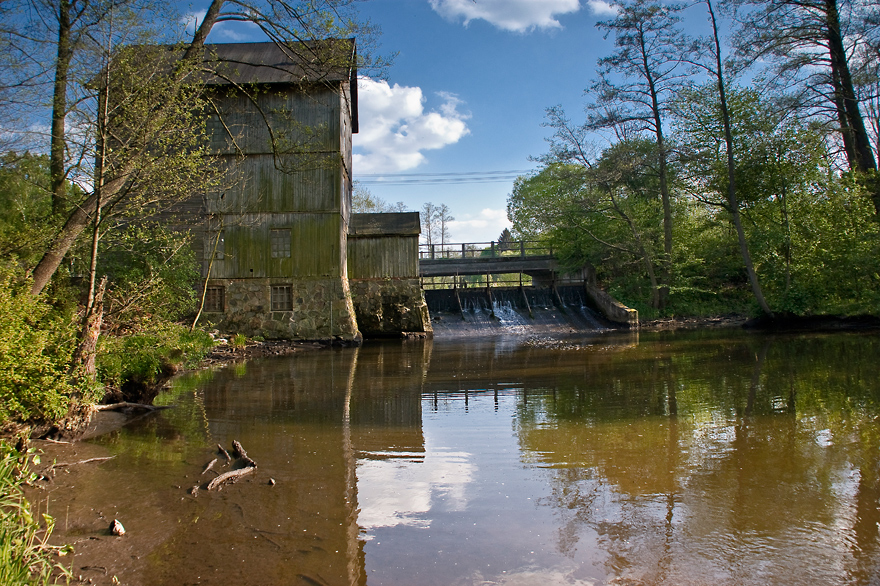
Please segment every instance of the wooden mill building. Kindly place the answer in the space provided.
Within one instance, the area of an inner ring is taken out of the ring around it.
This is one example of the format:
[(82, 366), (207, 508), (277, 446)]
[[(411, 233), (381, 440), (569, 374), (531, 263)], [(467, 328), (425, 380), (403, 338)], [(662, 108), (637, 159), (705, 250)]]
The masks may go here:
[[(277, 339), (357, 341), (364, 335), (397, 335), (408, 332), (430, 332), (431, 328), (418, 277), (418, 214), (381, 214), (382, 218), (360, 218), (351, 212), (352, 178), (352, 134), (358, 131), (356, 54), (354, 40), (287, 44), (261, 43), (207, 45), (205, 60), (214, 74), (207, 80), (214, 107), (207, 120), (212, 148), (229, 176), (224, 189), (196, 203), (201, 221), (195, 244), (206, 285), (202, 319), (217, 324), (221, 331)], [(352, 291), (350, 254), (356, 258), (356, 293)]]

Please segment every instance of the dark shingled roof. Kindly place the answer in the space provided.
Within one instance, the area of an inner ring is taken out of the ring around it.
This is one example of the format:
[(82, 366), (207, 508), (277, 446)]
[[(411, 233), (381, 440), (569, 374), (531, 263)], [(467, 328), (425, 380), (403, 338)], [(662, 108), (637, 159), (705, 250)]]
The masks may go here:
[(274, 42), (248, 43), (206, 44), (204, 61), (215, 74), (206, 79), (207, 85), (254, 84), (312, 84), (350, 82), (352, 133), (358, 133), (357, 59), (355, 39), (333, 39), (329, 40), (278, 44)]
[(346, 39), (282, 44), (272, 42), (250, 43), (210, 44), (205, 46), (205, 63), (218, 74), (207, 79), (207, 84), (254, 83), (266, 84), (311, 83), (352, 81), (353, 87), (357, 77), (355, 39)]
[(348, 233), (350, 237), (405, 235), (420, 235), (420, 217), (418, 212), (404, 212), (400, 213), (351, 213)]

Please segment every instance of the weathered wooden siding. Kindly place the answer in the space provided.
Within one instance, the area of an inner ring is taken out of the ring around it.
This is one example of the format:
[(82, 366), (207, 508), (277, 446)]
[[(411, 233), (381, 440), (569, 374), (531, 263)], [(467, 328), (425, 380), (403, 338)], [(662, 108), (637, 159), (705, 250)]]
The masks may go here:
[(364, 213), (352, 214), (348, 232), (348, 279), (403, 278), (419, 278), (418, 241), (420, 230), (419, 214), (414, 212), (406, 213)]
[(342, 193), (342, 212), (347, 224), (350, 218), (353, 183), (352, 152), (353, 145), (352, 138), (352, 98), (350, 84), (343, 84), (341, 94), (340, 123), (342, 129), (341, 138), (342, 167), (341, 171)]
[(383, 236), (379, 237), (348, 237), (348, 279), (397, 278), (418, 278), (419, 274), (418, 263), (418, 238), (411, 236)]
[(341, 101), (339, 91), (328, 87), (317, 86), (295, 87), (288, 86), (283, 89), (276, 88), (256, 90), (258, 105), (243, 95), (218, 93), (213, 100), (223, 117), (208, 113), (208, 130), (212, 138), (211, 149), (220, 154), (256, 154), (273, 152), (273, 139), (281, 148), (295, 144), (305, 144), (310, 150), (339, 152), (341, 127), (340, 117)]
[[(289, 173), (278, 169), (274, 155), (251, 155), (244, 159), (228, 157), (230, 184), (232, 188), (210, 196), (208, 204), (208, 213), (287, 212), (314, 212), (341, 213), (341, 176), (338, 167), (311, 169)], [(338, 154), (331, 157), (338, 162)]]
[[(279, 214), (245, 214), (226, 217), (224, 227), (224, 259), (215, 259), (210, 276), (216, 279), (241, 278), (300, 278), (341, 276), (341, 219), (338, 214), (283, 213)], [(273, 258), (271, 252), (271, 233), (272, 229), (290, 229), (290, 256), (286, 258)], [(207, 246), (212, 246), (210, 232), (205, 238)]]

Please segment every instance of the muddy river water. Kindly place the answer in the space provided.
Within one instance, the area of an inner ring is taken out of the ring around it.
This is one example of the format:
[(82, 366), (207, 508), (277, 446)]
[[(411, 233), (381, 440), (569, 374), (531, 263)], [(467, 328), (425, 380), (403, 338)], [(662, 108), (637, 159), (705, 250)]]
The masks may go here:
[[(156, 401), (175, 406), (136, 420), (120, 430), (79, 444), (63, 457), (77, 459), (113, 455), (113, 460), (67, 467), (74, 490), (50, 483), (40, 504), (56, 517), (56, 540), (74, 543), (77, 554), (67, 560), (75, 574), (95, 584), (158, 585), (221, 584), (252, 585), (557, 585), (626, 584), (713, 585), (878, 584), (880, 571), (880, 334), (771, 335), (726, 331), (607, 334), (559, 339), (518, 337), (369, 343), (360, 348), (317, 351), (186, 374)], [(200, 474), (222, 444), (228, 449), (238, 439), (258, 465), (257, 472), (215, 493), (203, 489), (214, 473)], [(126, 526), (125, 537), (111, 537), (105, 527), (116, 517)]]

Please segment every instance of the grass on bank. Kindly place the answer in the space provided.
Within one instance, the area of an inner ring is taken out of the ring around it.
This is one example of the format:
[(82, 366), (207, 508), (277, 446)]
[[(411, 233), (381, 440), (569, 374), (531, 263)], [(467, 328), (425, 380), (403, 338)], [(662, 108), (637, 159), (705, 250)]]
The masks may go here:
[(30, 471), (31, 464), (39, 464), (39, 457), (31, 451), (21, 453), (4, 441), (0, 439), (0, 584), (12, 586), (25, 585), (44, 585), (68, 582), (72, 574), (56, 560), (56, 556), (69, 553), (69, 547), (60, 548), (47, 545), (54, 526), (54, 518), (42, 514), (42, 523), (35, 518), (29, 502), (24, 497), (22, 485), (35, 479), (35, 474)]

